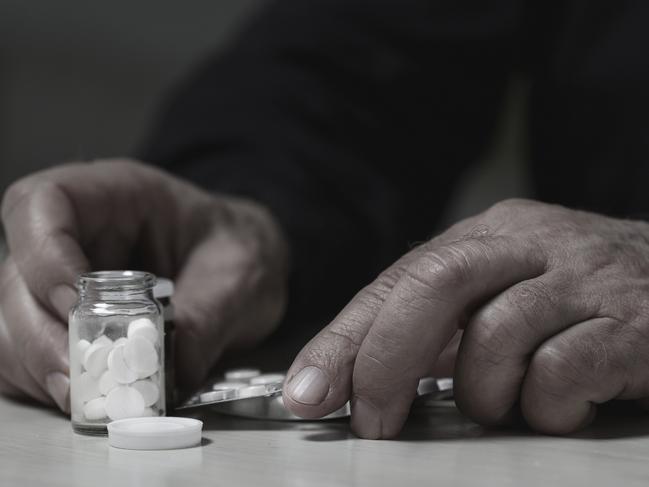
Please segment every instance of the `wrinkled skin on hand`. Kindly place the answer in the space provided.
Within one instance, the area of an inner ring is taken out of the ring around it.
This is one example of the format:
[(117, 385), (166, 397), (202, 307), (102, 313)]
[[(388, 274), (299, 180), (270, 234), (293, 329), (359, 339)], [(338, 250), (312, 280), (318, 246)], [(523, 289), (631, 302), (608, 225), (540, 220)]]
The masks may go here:
[(649, 396), (649, 225), (645, 222), (621, 220), (530, 201), (514, 200), (502, 202), (479, 215), (460, 222), (441, 235), (409, 252), (358, 293), (333, 321), (306, 345), (290, 368), (284, 401), (293, 412), (307, 418), (321, 417), (352, 399), (352, 429), (363, 438), (392, 438), (400, 432), (416, 393), (418, 379), (453, 364), (457, 405), (469, 418), (486, 425), (501, 425), (521, 416), (533, 429), (550, 434), (567, 434), (588, 425), (595, 416), (597, 405), (615, 399), (636, 399), (646, 403)]
[(270, 334), (281, 318), (286, 302), (287, 247), (278, 225), (267, 211), (254, 203), (221, 195), (212, 195), (161, 171), (133, 161), (107, 160), (86, 164), (70, 164), (34, 174), (13, 184), (3, 197), (2, 214), (10, 255), (0, 269), (0, 391), (14, 396), (26, 396), (45, 403), (56, 403), (63, 411), (69, 411), (69, 373), (67, 331), (67, 314), (78, 297), (74, 287), (78, 273), (95, 270), (137, 268), (176, 280), (176, 292), (173, 298), (176, 312), (178, 377), (181, 386), (190, 389), (200, 383), (225, 349), (252, 345)]

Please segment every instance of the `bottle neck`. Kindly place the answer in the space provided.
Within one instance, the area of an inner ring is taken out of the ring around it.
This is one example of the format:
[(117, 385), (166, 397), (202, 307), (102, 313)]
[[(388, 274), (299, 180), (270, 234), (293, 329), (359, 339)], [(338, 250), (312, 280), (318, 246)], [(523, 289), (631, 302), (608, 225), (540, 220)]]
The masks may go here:
[(152, 289), (134, 290), (125, 291), (120, 289), (111, 290), (101, 289), (87, 289), (80, 289), (79, 294), (80, 300), (103, 301), (111, 302), (126, 301), (130, 301), (153, 300), (154, 298)]
[(78, 286), (80, 300), (112, 301), (110, 302), (125, 301), (153, 300), (153, 289), (156, 279), (152, 274), (136, 271), (104, 271), (84, 274), (79, 277)]

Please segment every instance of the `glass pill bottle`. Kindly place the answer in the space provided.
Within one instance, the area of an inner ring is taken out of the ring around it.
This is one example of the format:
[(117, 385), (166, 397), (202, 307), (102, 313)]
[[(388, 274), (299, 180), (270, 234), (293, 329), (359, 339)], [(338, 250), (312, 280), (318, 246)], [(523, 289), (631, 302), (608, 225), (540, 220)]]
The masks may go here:
[(78, 280), (79, 302), (71, 309), (69, 317), (70, 384), (71, 417), (73, 429), (78, 433), (91, 434), (106, 434), (106, 423), (115, 420), (135, 417), (164, 416), (166, 412), (165, 396), (164, 343), (164, 327), (162, 307), (152, 294), (157, 278), (149, 273), (135, 271), (105, 271), (82, 274)]

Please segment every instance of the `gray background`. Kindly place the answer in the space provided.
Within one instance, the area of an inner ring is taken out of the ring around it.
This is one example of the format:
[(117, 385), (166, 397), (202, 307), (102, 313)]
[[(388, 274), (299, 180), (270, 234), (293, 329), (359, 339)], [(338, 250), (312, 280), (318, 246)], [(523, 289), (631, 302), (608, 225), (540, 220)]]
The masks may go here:
[[(168, 2), (151, 0), (96, 2), (76, 0), (0, 0), (0, 192), (12, 181), (33, 171), (69, 160), (129, 154), (147, 131), (156, 106), (170, 86), (210, 51), (224, 48), (248, 15), (263, 4), (265, 0), (186, 0), (182, 2)], [(515, 83), (492, 154), (475, 170), (469, 173), (446, 219), (453, 220), (476, 211), (504, 197), (521, 196), (527, 193), (521, 157), (521, 114), (525, 107), (519, 102), (525, 90), (523, 83)]]

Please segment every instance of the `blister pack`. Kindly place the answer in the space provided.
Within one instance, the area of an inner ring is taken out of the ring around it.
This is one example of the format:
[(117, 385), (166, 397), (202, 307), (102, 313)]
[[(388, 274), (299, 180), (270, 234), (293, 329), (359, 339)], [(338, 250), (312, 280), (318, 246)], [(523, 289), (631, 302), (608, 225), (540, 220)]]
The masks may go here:
[[(227, 370), (223, 376), (215, 378), (210, 384), (194, 395), (175, 410), (183, 410), (202, 408), (208, 408), (212, 411), (223, 414), (264, 420), (303, 421), (303, 418), (296, 416), (285, 408), (282, 396), (282, 389), (285, 378), (285, 373), (266, 373), (253, 368)], [(417, 392), (417, 401), (421, 404), (435, 405), (439, 401), (447, 401), (452, 398), (453, 390), (453, 380), (449, 378), (439, 378), (427, 377), (420, 380)], [(320, 419), (325, 420), (349, 417), (351, 412), (349, 402), (338, 410)]]

